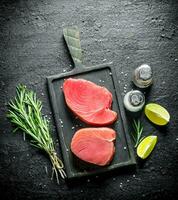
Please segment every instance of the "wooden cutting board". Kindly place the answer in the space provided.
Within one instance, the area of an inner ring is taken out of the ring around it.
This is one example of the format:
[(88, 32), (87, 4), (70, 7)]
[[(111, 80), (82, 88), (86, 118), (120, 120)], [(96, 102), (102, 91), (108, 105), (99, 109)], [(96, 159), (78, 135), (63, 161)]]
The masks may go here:
[[(82, 64), (82, 52), (80, 44), (80, 36), (79, 31), (77, 27), (70, 27), (63, 30), (64, 37), (70, 53), (74, 63), (74, 69), (68, 72), (47, 77), (48, 88), (49, 90), (49, 95), (54, 116), (61, 147), (64, 164), (68, 179), (73, 178), (99, 174), (116, 169), (136, 164), (134, 153), (131, 142), (126, 121), (125, 112), (122, 101), (121, 93), (120, 91), (115, 69), (112, 65), (112, 63), (110, 63), (94, 66), (87, 67)], [(117, 133), (117, 137), (115, 143), (116, 152), (112, 161), (108, 166), (101, 167), (89, 164), (86, 163), (76, 158), (72, 153), (70, 149), (71, 140), (75, 132), (79, 129), (85, 127), (91, 127), (76, 118), (66, 105), (63, 92), (62, 87), (64, 80), (71, 77), (74, 78), (80, 78), (88, 80), (105, 87), (111, 92), (113, 96), (113, 100), (112, 109), (118, 113), (118, 119), (113, 125), (109, 126), (114, 129)]]

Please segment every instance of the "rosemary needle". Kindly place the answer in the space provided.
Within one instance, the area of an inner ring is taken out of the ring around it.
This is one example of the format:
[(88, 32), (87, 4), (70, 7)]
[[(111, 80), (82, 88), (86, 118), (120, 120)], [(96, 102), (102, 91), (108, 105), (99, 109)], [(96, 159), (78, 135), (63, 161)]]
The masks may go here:
[(131, 134), (134, 142), (135, 142), (135, 147), (134, 145), (135, 149), (141, 141), (142, 141), (144, 137), (140, 137), (142, 136), (143, 128), (142, 124), (141, 124), (140, 120), (133, 120), (132, 126), (134, 130), (135, 131), (131, 133), (133, 134)]
[(32, 145), (46, 152), (48, 155), (52, 164), (52, 179), (54, 173), (59, 184), (58, 173), (63, 178), (67, 177), (66, 176), (63, 163), (59, 158), (57, 155), (51, 135), (49, 125), (49, 123), (46, 118), (42, 117), (42, 112), (41, 114), (42, 106), (42, 102), (37, 98), (36, 94), (32, 91), (27, 89), (25, 85), (21, 84), (17, 86), (16, 93), (16, 97), (12, 100), (9, 102), (8, 106), (9, 108), (7, 116), (11, 121), (13, 123), (17, 126), (16, 127), (13, 132), (14, 132), (19, 129), (20, 129), (26, 134), (28, 135), (33, 139), (30, 141)]

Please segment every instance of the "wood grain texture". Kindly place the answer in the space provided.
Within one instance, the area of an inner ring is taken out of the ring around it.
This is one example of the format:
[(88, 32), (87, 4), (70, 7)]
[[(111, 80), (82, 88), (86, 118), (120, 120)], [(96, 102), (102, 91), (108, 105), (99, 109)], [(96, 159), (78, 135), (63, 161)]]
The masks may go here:
[[(178, 4), (177, 0), (106, 0), (99, 1), (91, 0), (78, 0), (72, 1), (56, 0), (52, 1), (44, 0), (37, 1), (33, 0), (24, 1), (20, 0), (2, 0), (0, 4), (0, 191), (1, 199), (30, 199), (54, 199), (86, 199), (99, 200), (108, 199), (118, 199), (123, 200), (140, 199), (176, 199), (178, 184), (178, 124), (178, 90)], [(122, 94), (132, 88), (131, 78), (133, 69), (141, 64), (146, 63), (153, 67), (154, 75), (154, 84), (146, 95), (147, 102), (156, 102), (167, 108), (171, 115), (170, 125), (163, 130), (149, 123), (143, 115), (144, 131), (145, 136), (153, 133), (158, 136), (158, 143), (153, 153), (144, 163), (140, 162), (135, 172), (122, 171), (106, 177), (97, 177), (93, 180), (79, 181), (72, 185), (68, 185), (61, 180), (60, 186), (50, 180), (51, 172), (51, 166), (46, 156), (29, 145), (27, 141), (23, 141), (21, 134), (13, 135), (11, 125), (5, 116), (7, 110), (6, 103), (15, 93), (15, 86), (19, 83), (23, 83), (37, 92), (44, 103), (43, 111), (52, 123), (53, 136), (58, 147), (58, 141), (47, 93), (46, 84), (46, 76), (68, 71), (72, 69), (71, 61), (62, 36), (63, 27), (76, 25), (80, 28), (82, 37), (81, 44), (83, 52), (83, 63), (88, 66), (112, 61), (117, 70), (117, 76), (121, 86)]]
[(73, 61), (77, 68), (77, 65), (81, 66), (82, 60), (82, 52), (80, 42), (80, 31), (78, 27), (76, 26), (74, 27), (67, 27), (63, 29), (63, 34), (68, 48), (70, 52), (71, 58), (72, 56)]

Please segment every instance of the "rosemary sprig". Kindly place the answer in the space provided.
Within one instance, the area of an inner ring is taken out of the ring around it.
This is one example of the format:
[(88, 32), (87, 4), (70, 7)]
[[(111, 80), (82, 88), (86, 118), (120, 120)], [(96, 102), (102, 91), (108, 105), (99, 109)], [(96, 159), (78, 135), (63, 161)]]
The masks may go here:
[(54, 172), (57, 180), (57, 183), (59, 183), (58, 174), (63, 178), (67, 177), (64, 170), (64, 166), (62, 161), (58, 158), (54, 145), (51, 135), (49, 126), (49, 122), (46, 118), (42, 117), (42, 112), (41, 114), (42, 107), (42, 103), (39, 99), (38, 100), (36, 95), (37, 94), (32, 91), (27, 89), (25, 85), (21, 84), (17, 86), (16, 93), (16, 97), (12, 100), (9, 102), (8, 106), (9, 108), (7, 116), (11, 121), (13, 123), (17, 126), (16, 127), (13, 132), (14, 132), (19, 129), (20, 129), (28, 135), (31, 136), (32, 140), (30, 142), (32, 145), (40, 149), (45, 151), (48, 155), (52, 164), (52, 177), (50, 178), (54, 178), (53, 177)]
[(136, 148), (141, 141), (142, 141), (144, 137), (140, 137), (142, 136), (143, 128), (142, 124), (141, 124), (140, 120), (133, 120), (132, 126), (134, 130), (135, 131), (131, 133), (133, 140), (135, 144), (134, 148), (135, 147)]

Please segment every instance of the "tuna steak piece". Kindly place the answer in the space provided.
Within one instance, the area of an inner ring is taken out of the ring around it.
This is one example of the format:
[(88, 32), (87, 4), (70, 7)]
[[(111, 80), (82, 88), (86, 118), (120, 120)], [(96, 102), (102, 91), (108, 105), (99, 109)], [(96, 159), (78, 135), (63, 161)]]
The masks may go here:
[(76, 115), (83, 121), (88, 124), (97, 125), (101, 126), (111, 124), (117, 119), (117, 113), (111, 110), (110, 110), (112, 103), (112, 94), (104, 87), (99, 86), (92, 82), (82, 79), (76, 79), (70, 78), (66, 80), (65, 81), (63, 85), (63, 90), (65, 98), (65, 100), (68, 106), (73, 112)]
[(116, 133), (113, 129), (103, 127), (105, 128), (83, 128), (77, 131), (74, 135), (71, 142), (71, 150), (77, 157), (86, 162), (101, 166), (104, 166), (110, 163), (112, 159), (115, 152), (115, 149), (113, 141), (116, 139)]

